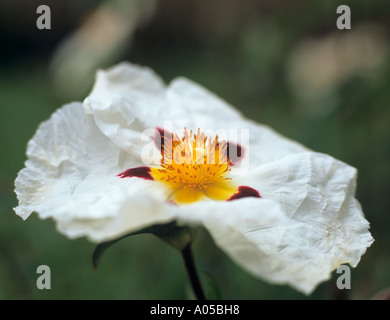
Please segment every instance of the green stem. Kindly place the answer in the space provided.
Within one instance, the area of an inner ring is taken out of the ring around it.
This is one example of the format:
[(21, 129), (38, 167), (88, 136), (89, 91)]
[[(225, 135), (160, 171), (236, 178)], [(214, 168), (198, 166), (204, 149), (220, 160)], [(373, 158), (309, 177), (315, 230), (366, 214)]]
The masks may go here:
[(183, 250), (181, 250), (182, 255), (191, 283), (194, 293), (198, 300), (206, 300), (206, 298), (203, 291), (196, 269), (193, 256), (191, 247), (191, 243), (189, 243), (189, 244), (185, 246)]

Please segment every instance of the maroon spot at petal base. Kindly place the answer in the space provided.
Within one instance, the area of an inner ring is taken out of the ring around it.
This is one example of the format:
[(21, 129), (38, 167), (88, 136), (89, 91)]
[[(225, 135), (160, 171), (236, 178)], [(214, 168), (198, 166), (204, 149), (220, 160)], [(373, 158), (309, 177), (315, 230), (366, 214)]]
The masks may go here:
[(238, 199), (247, 197), (251, 197), (262, 198), (257, 190), (254, 189), (250, 187), (244, 186), (240, 186), (237, 193), (236, 193), (227, 200), (228, 201), (230, 201)]
[(244, 155), (244, 150), (240, 144), (237, 144), (232, 142), (228, 142), (227, 145), (227, 152), (228, 160), (230, 165), (235, 165), (241, 162), (242, 159)]
[(164, 144), (167, 142), (171, 142), (172, 140), (172, 133), (163, 129), (164, 128), (157, 127), (156, 130), (157, 131), (154, 136), (153, 139), (154, 142), (157, 148), (162, 152), (164, 149)]
[(142, 167), (139, 167), (128, 169), (124, 171), (117, 175), (121, 178), (134, 177), (136, 177), (141, 178), (147, 180), (154, 180), (150, 173), (151, 169), (150, 168), (145, 166), (140, 166)]

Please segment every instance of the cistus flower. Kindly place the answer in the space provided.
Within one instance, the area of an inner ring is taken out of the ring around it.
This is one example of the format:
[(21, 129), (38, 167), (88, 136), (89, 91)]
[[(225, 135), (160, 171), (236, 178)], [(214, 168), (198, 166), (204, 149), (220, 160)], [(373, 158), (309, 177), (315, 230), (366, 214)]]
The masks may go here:
[(314, 152), (295, 142), (285, 138), (266, 126), (247, 119), (231, 106), (195, 83), (183, 78), (174, 79), (167, 88), (161, 79), (150, 69), (126, 63), (122, 63), (105, 71), (99, 71), (92, 91), (83, 103), (77, 102), (63, 106), (41, 125), (28, 144), (25, 168), (20, 171), (15, 182), (19, 204), (14, 211), (25, 220), (34, 210), (42, 218), (53, 218), (59, 231), (71, 238), (85, 236), (97, 243), (113, 240), (148, 227), (176, 222), (180, 226), (204, 226), (219, 247), (227, 253), (236, 263), (255, 276), (273, 283), (288, 284), (306, 294), (310, 294), (318, 284), (330, 278), (332, 271), (342, 264), (348, 263), (355, 267), (373, 240), (368, 230), (369, 226), (355, 197), (357, 170), (352, 167), (327, 155)]

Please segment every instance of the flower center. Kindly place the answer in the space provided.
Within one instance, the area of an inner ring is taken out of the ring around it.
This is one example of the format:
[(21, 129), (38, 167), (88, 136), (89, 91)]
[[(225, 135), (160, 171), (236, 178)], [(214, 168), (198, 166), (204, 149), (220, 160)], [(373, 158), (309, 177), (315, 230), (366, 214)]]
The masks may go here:
[(161, 166), (158, 168), (152, 168), (151, 173), (153, 178), (169, 186), (172, 192), (172, 200), (180, 204), (191, 203), (199, 200), (205, 196), (215, 200), (226, 200), (238, 190), (232, 183), (228, 175), (230, 170), (227, 152), (228, 148), (228, 144), (224, 141), (218, 141), (218, 135), (213, 139), (208, 138), (205, 134), (198, 129), (196, 133), (188, 132), (185, 128), (183, 137), (181, 138), (176, 134), (172, 135), (172, 139), (165, 139), (162, 148)]
[[(180, 205), (192, 203), (201, 200), (229, 201), (249, 197), (262, 198), (258, 191), (248, 186), (236, 186), (229, 177), (230, 167), (238, 163), (242, 157), (243, 151), (241, 146), (234, 143), (218, 140), (218, 135), (213, 139), (208, 137), (198, 129), (196, 133), (188, 132), (185, 128), (182, 139), (176, 133), (174, 135), (159, 128), (157, 128), (158, 135), (153, 138), (156, 145), (160, 150), (162, 155), (159, 167), (147, 167), (145, 166), (130, 168), (118, 174), (119, 178), (136, 177), (148, 180), (154, 180), (159, 182), (166, 186), (170, 192), (168, 196), (167, 202)], [(237, 154), (229, 154), (236, 148)]]

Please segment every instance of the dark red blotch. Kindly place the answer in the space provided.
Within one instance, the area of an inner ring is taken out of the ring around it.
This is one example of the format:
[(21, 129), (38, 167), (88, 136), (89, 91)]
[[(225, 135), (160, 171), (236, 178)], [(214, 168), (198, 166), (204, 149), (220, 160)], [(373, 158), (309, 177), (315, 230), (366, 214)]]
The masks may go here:
[(164, 149), (164, 145), (166, 141), (172, 141), (172, 133), (161, 128), (157, 127), (156, 130), (157, 131), (153, 138), (153, 140), (157, 148), (162, 152)]
[(227, 154), (229, 162), (229, 164), (234, 165), (238, 164), (242, 159), (244, 152), (244, 150), (240, 144), (237, 144), (232, 142), (228, 142), (227, 145)]
[(150, 173), (151, 171), (150, 167), (142, 166), (141, 167), (131, 168), (124, 171), (117, 175), (121, 178), (134, 177), (136, 177), (141, 178), (147, 180), (154, 180)]
[(258, 191), (250, 187), (246, 186), (241, 186), (238, 188), (238, 192), (236, 193), (227, 200), (228, 201), (237, 200), (237, 199), (249, 197), (262, 198)]

